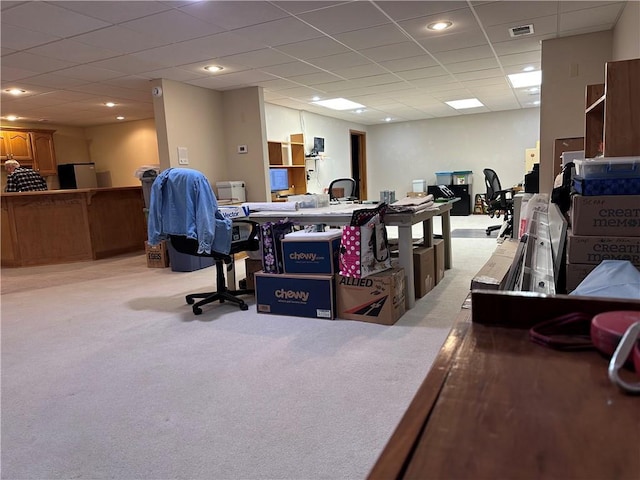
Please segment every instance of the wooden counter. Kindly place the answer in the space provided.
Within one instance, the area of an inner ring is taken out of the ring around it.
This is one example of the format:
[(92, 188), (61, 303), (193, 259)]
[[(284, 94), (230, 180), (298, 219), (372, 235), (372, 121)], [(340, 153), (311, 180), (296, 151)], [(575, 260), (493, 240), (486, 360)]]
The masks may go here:
[(610, 382), (607, 375), (608, 360), (595, 351), (568, 352), (542, 347), (529, 340), (528, 329), (551, 311), (553, 316), (570, 311), (597, 313), (610, 310), (640, 310), (640, 302), (565, 296), (548, 297), (536, 294), (519, 295), (507, 292), (473, 292), (472, 310), (462, 311), (423, 383), (369, 475), (369, 480), (412, 479), (640, 479), (640, 398), (625, 394)]
[(143, 250), (146, 237), (146, 222), (144, 214), (144, 201), (141, 186), (131, 187), (41, 191), (35, 192), (5, 193), (1, 194), (1, 266), (14, 267), (53, 264), (100, 259), (124, 253)]

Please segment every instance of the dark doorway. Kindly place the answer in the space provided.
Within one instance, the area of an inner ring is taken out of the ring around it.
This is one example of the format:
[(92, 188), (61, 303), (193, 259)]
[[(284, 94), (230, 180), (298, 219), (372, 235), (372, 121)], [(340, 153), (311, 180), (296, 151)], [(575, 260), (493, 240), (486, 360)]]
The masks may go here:
[(366, 133), (360, 131), (350, 130), (351, 156), (351, 166), (352, 178), (354, 178), (356, 182), (356, 190), (358, 193), (358, 198), (361, 200), (367, 200), (367, 190), (366, 155)]

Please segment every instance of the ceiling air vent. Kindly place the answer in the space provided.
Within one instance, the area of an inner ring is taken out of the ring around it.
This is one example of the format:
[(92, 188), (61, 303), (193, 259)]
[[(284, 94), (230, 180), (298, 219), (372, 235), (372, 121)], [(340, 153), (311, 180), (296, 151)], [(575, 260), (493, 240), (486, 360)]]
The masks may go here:
[(526, 25), (508, 28), (511, 37), (517, 37), (526, 35), (530, 35), (534, 33), (533, 24), (528, 24), (530, 25)]

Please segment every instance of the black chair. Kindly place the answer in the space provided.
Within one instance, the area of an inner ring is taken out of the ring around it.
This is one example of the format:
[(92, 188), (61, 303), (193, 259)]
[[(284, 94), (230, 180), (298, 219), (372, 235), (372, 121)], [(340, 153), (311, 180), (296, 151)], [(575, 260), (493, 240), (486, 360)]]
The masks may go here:
[(356, 200), (358, 197), (356, 189), (356, 181), (352, 178), (341, 178), (333, 180), (330, 184), (328, 190), (330, 196), (330, 200)]
[[(235, 241), (232, 240), (231, 249), (228, 255), (215, 252), (208, 253), (198, 253), (198, 241), (185, 236), (169, 235), (170, 242), (176, 251), (185, 254), (203, 257), (211, 257), (215, 260), (216, 274), (216, 291), (190, 294), (186, 295), (186, 301), (192, 308), (195, 315), (202, 314), (202, 305), (218, 301), (222, 303), (228, 301), (237, 304), (242, 311), (248, 310), (248, 305), (238, 296), (242, 295), (253, 294), (254, 290), (246, 289), (231, 290), (227, 288), (224, 270), (226, 264), (229, 271), (233, 268), (234, 254), (246, 251), (255, 251), (259, 249), (258, 224), (254, 222), (242, 220), (233, 220), (232, 229), (239, 232), (243, 224), (249, 226), (251, 230), (247, 239)], [(201, 298), (201, 300), (194, 304), (196, 298)]]
[[(186, 301), (192, 308), (195, 315), (201, 314), (203, 305), (218, 301), (222, 303), (228, 301), (237, 304), (241, 310), (248, 310), (248, 305), (237, 296), (254, 293), (249, 289), (231, 290), (227, 288), (224, 271), (227, 264), (231, 270), (235, 253), (259, 250), (258, 223), (244, 219), (233, 220), (229, 231), (229, 221), (224, 218), (218, 209), (217, 200), (209, 182), (203, 174), (192, 169), (180, 168), (170, 168), (161, 173), (154, 181), (151, 189), (148, 228), (150, 244), (157, 244), (160, 239), (167, 238), (178, 253), (214, 259), (216, 271), (216, 291), (186, 295)], [(170, 212), (167, 217), (163, 219), (163, 212)], [(203, 299), (196, 303), (197, 298)]]
[(493, 225), (486, 228), (486, 233), (488, 237), (493, 231), (503, 229), (501, 235), (506, 236), (511, 235), (513, 228), (513, 199), (514, 189), (503, 190), (498, 176), (494, 170), (487, 168), (483, 170), (485, 179), (486, 191), (485, 199), (487, 212), (492, 219), (494, 217), (498, 218), (503, 215), (503, 223), (498, 225)]

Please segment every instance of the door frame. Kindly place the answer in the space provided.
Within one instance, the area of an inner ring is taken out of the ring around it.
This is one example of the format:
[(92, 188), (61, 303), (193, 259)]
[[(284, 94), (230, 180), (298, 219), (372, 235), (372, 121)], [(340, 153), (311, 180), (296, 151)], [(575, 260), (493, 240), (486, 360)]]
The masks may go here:
[[(351, 129), (349, 130), (350, 138), (351, 166), (352, 176), (356, 181), (358, 192), (358, 198), (361, 200), (367, 200), (367, 171), (366, 148), (366, 132)], [(354, 159), (354, 146), (357, 146), (357, 155)]]

